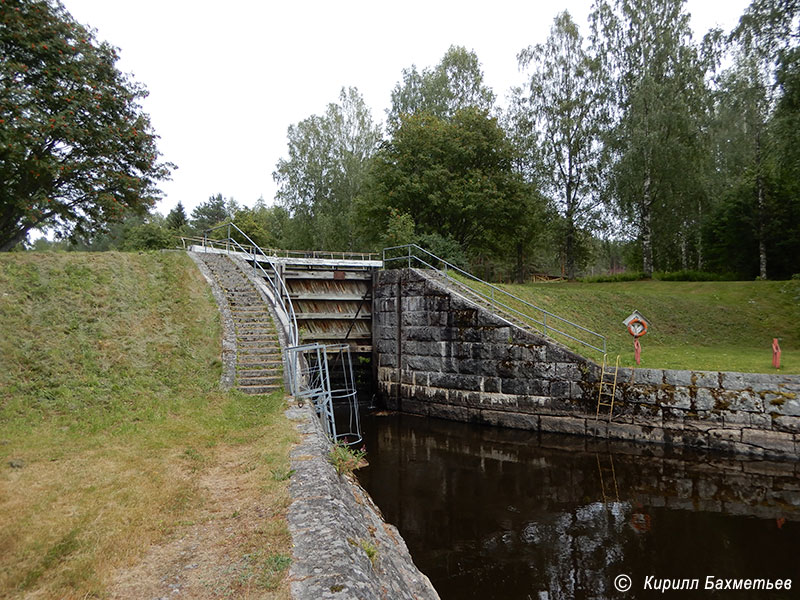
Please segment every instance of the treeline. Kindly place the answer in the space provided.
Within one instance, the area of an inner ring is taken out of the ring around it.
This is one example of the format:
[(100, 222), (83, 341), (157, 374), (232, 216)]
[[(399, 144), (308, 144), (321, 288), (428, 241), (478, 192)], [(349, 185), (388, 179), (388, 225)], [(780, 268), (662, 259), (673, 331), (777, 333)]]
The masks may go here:
[(452, 47), (434, 68), (409, 67), (393, 90), (384, 128), (374, 122), (357, 89), (343, 89), (338, 102), (288, 129), (288, 157), (279, 162), (273, 176), (279, 186), (276, 211), (288, 211), (275, 238), (288, 247), (350, 250), (416, 242), (493, 277), (523, 279), (532, 271), (562, 272), (571, 278), (598, 268), (626, 267), (648, 276), (657, 271), (687, 270), (732, 273), (740, 277), (783, 278), (800, 271), (800, 50), (800, 3), (775, 0), (754, 0), (732, 32), (710, 31), (700, 42), (694, 41), (682, 0), (597, 0), (586, 39), (567, 11), (557, 16), (546, 42), (523, 49), (517, 59), (525, 81), (511, 91), (508, 108), (497, 109), (495, 93), (486, 86), (477, 55), (461, 47)]
[(346, 88), (323, 114), (311, 116), (288, 129), (288, 155), (279, 161), (273, 174), (278, 190), (274, 205), (228, 206), (222, 196), (212, 197), (188, 217), (180, 205), (160, 223), (138, 223), (188, 234), (230, 217), (263, 246), (299, 249), (368, 250), (414, 242), (490, 278), (523, 280), (536, 271), (573, 277), (605, 271), (690, 271), (732, 274), (742, 278), (786, 278), (800, 269), (800, 2), (754, 0), (731, 33), (712, 29), (699, 42), (693, 39), (683, 0), (596, 0), (585, 37), (567, 12), (557, 15), (546, 41), (521, 50), (517, 58), (524, 80), (510, 92), (507, 107), (498, 108), (495, 93), (485, 83), (478, 56), (462, 47), (451, 47), (435, 67), (405, 69), (392, 93), (385, 124), (377, 124), (356, 88)]

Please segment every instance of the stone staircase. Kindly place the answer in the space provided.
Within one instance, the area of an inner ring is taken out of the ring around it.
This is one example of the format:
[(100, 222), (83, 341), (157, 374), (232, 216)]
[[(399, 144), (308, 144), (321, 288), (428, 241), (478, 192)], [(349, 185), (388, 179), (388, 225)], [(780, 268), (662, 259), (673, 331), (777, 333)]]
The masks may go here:
[(236, 387), (244, 393), (253, 394), (267, 394), (283, 388), (283, 375), (282, 352), (277, 331), (270, 313), (262, 298), (253, 285), (235, 264), (224, 254), (200, 254), (201, 260), (205, 263), (224, 293), (228, 303), (235, 328), (236, 344)]

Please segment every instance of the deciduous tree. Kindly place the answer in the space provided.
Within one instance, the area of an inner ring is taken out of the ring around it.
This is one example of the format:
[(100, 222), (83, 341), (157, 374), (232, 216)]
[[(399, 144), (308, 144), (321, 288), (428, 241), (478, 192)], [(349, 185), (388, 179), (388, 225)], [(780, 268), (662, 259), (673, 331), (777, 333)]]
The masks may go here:
[(593, 50), (602, 61), (602, 72), (606, 74), (613, 128), (606, 145), (614, 158), (611, 186), (616, 208), (632, 226), (641, 245), (643, 273), (650, 276), (654, 268), (654, 248), (657, 244), (669, 251), (678, 235), (690, 225), (682, 221), (689, 215), (694, 193), (699, 189), (698, 157), (702, 152), (701, 132), (707, 95), (698, 49), (692, 41), (688, 14), (684, 8), (684, 0), (596, 0), (591, 16)]
[(496, 120), (480, 109), (472, 107), (456, 111), (451, 120), (445, 120), (426, 113), (401, 117), (401, 124), (390, 141), (383, 146), (374, 159), (367, 192), (361, 202), (362, 215), (377, 236), (388, 230), (391, 218), (405, 214), (413, 218), (416, 235), (436, 234), (456, 241), (465, 253), (492, 252), (517, 235), (526, 209), (526, 187), (520, 175), (513, 168), (515, 149)]
[(492, 109), (495, 99), (494, 93), (484, 82), (483, 72), (476, 53), (460, 46), (451, 46), (437, 66), (419, 71), (416, 66), (403, 70), (403, 80), (396, 85), (391, 94), (392, 105), (388, 112), (388, 125), (391, 130), (399, 127), (402, 115), (412, 115), (424, 112), (441, 119), (449, 119), (460, 109), (472, 106), (488, 112)]
[(528, 83), (516, 90), (511, 115), (512, 127), (518, 138), (528, 138), (524, 145), (529, 155), (528, 161), (538, 173), (533, 177), (541, 183), (544, 192), (550, 195), (564, 222), (563, 242), (567, 277), (573, 280), (576, 274), (576, 258), (579, 230), (592, 228), (599, 222), (601, 147), (604, 119), (605, 98), (599, 75), (599, 63), (588, 54), (577, 26), (566, 11), (556, 17), (547, 42), (523, 49), (518, 58), (520, 69), (531, 68)]
[(305, 249), (354, 250), (357, 242), (353, 222), (353, 202), (360, 193), (370, 160), (380, 142), (380, 129), (373, 122), (369, 110), (356, 87), (341, 90), (338, 104), (330, 103), (324, 115), (314, 115), (288, 128), (288, 158), (279, 160), (273, 176), (279, 187), (276, 198), (291, 214), (291, 246)]
[(94, 33), (76, 22), (58, 0), (5, 0), (0, 7), (0, 196), (0, 250), (8, 250), (24, 239), (31, 229), (52, 230), (59, 237), (88, 237), (106, 224), (121, 219), (125, 210), (143, 213), (153, 206), (159, 195), (158, 182), (167, 178), (172, 166), (159, 160), (155, 133), (139, 102), (147, 95), (144, 87), (116, 69), (117, 50), (107, 43), (97, 41)]

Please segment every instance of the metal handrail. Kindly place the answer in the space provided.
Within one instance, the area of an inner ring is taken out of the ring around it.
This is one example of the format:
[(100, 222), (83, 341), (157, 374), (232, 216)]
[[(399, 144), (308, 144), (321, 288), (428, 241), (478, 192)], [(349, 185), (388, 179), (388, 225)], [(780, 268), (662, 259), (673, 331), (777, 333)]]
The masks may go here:
[[(261, 253), (272, 258), (294, 258), (345, 260), (361, 260), (366, 261), (379, 260), (380, 256), (378, 253), (360, 252), (329, 251), (313, 250), (306, 251), (300, 250), (292, 250), (272, 248), (263, 248), (255, 246)], [(186, 236), (180, 236), (185, 249), (187, 241), (196, 241), (201, 243), (207, 239), (211, 244), (215, 241), (220, 242), (224, 242), (225, 238), (216, 239), (210, 238)], [(207, 232), (225, 227), (227, 227), (227, 223), (205, 231)], [(252, 248), (247, 244), (241, 244), (241, 246), (248, 249), (248, 253)]]
[[(411, 268), (413, 260), (436, 272), (460, 287), (521, 318), (542, 327), (543, 335), (552, 337), (547, 331), (555, 333), (599, 352), (606, 353), (606, 338), (602, 335), (530, 303), (501, 288), (483, 280), (437, 256), (415, 244), (400, 245), (383, 249), (382, 258), (385, 269), (387, 263), (394, 261), (407, 260), (407, 266)], [(541, 315), (540, 320), (501, 301), (495, 297), (496, 292), (501, 297), (506, 297), (536, 311)], [(484, 293), (452, 277), (448, 271), (455, 272), (490, 289), (490, 294)], [(597, 338), (596, 343), (602, 342), (602, 347), (580, 338), (574, 336), (558, 328), (565, 325), (571, 326), (589, 335), (589, 339)], [(434, 266), (413, 253), (412, 250), (418, 250), (443, 265), (443, 270)], [(387, 253), (396, 250), (407, 250), (407, 254), (387, 258)], [(559, 325), (554, 327), (553, 320)]]
[[(243, 253), (252, 257), (254, 272), (258, 267), (270, 285), (276, 299), (289, 321), (288, 341), (290, 346), (297, 346), (299, 339), (299, 331), (294, 307), (284, 281), (272, 260), (274, 257), (266, 254), (253, 240), (234, 223), (230, 222), (205, 230), (202, 240), (204, 246), (209, 245), (213, 247), (214, 243), (224, 243), (227, 250), (233, 246)], [(210, 232), (227, 227), (227, 238), (220, 240), (210, 240), (207, 236)], [(231, 228), (239, 233), (249, 242), (249, 246), (241, 244), (231, 236)], [(273, 272), (273, 277), (264, 269), (260, 261), (255, 258), (257, 253), (263, 256)]]

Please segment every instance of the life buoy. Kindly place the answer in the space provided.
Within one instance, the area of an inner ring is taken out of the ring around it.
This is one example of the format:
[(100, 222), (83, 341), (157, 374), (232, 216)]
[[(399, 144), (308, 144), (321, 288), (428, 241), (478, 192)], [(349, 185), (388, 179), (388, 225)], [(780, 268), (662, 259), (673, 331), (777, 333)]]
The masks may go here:
[[(644, 336), (647, 332), (648, 327), (646, 322), (640, 319), (632, 319), (628, 325), (628, 331), (634, 338), (638, 338)], [(642, 329), (639, 333), (634, 333), (633, 328), (634, 324), (638, 324), (641, 325)]]
[(651, 520), (650, 515), (641, 512), (637, 512), (632, 514), (630, 523), (634, 530), (641, 533), (645, 533), (650, 531), (651, 527)]

